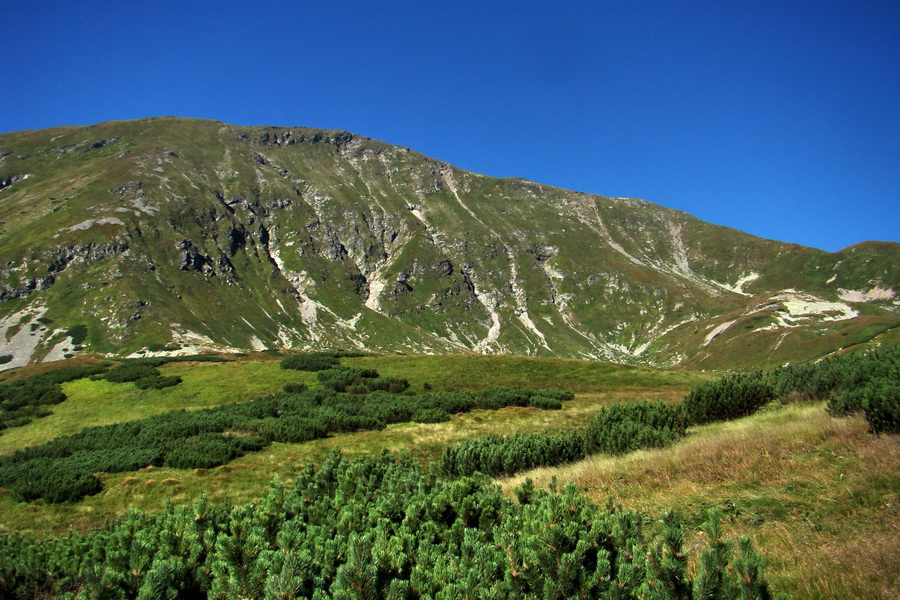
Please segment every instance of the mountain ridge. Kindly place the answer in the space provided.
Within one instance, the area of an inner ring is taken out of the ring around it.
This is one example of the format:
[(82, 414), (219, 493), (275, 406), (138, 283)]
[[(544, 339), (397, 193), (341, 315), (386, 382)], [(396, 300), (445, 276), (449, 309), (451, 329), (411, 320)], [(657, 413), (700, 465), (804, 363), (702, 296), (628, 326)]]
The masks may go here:
[(435, 352), (458, 351), (582, 357), (652, 365), (722, 368), (738, 362), (759, 366), (820, 356), (849, 345), (891, 340), (900, 308), (900, 243), (862, 242), (834, 253), (763, 239), (640, 199), (607, 197), (556, 188), (516, 177), (500, 179), (465, 171), (415, 151), (344, 131), (294, 127), (240, 127), (209, 120), (155, 117), (0, 135), (0, 327), (11, 365), (89, 351), (120, 354), (211, 349), (354, 347), (380, 351)]

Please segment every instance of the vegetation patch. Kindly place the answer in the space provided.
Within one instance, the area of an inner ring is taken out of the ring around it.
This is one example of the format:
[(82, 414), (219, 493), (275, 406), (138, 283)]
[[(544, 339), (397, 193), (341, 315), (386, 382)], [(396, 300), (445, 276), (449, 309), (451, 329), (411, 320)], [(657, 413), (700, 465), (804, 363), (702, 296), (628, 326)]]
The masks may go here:
[[(446, 448), (439, 461), (444, 475), (457, 476), (481, 472), (494, 476), (510, 476), (521, 470), (553, 466), (576, 461), (595, 453), (616, 455), (643, 449), (664, 447), (673, 444), (685, 435), (688, 426), (735, 419), (751, 415), (780, 395), (784, 399), (798, 394), (804, 398), (820, 399), (824, 396), (830, 397), (829, 411), (836, 414), (864, 413), (874, 433), (898, 433), (900, 426), (900, 350), (890, 349), (832, 358), (818, 363), (762, 372), (732, 375), (719, 380), (699, 383), (680, 404), (671, 405), (660, 402), (632, 402), (600, 408), (585, 430), (574, 429), (568, 432), (503, 436), (489, 435)], [(482, 393), (490, 397), (504, 398), (508, 405), (520, 405), (525, 391), (489, 388)], [(535, 406), (554, 408), (540, 400)]]
[(67, 336), (71, 337), (73, 345), (82, 345), (86, 341), (88, 334), (88, 329), (86, 325), (82, 324), (78, 324), (73, 326), (65, 332)]
[[(440, 458), (440, 468), (444, 475), (454, 477), (480, 472), (494, 476), (509, 476), (523, 470), (557, 465), (577, 461), (592, 453), (621, 454), (643, 448), (662, 447), (673, 443), (685, 434), (685, 420), (680, 406), (672, 406), (659, 402), (631, 402), (624, 404), (616, 404), (600, 409), (592, 419), (585, 430), (575, 429), (563, 432), (502, 435), (491, 434), (446, 448)], [(532, 406), (538, 406), (544, 402), (539, 400)]]
[(764, 558), (774, 588), (797, 599), (848, 598), (894, 599), (900, 582), (900, 558), (896, 551), (900, 528), (896, 517), (900, 495), (900, 439), (893, 435), (871, 436), (862, 414), (836, 419), (825, 412), (825, 402), (774, 404), (750, 417), (692, 428), (687, 436), (668, 448), (615, 456), (596, 454), (569, 465), (530, 470), (502, 482), (509, 496), (530, 477), (538, 488), (548, 487), (554, 479), (572, 483), (598, 503), (612, 500), (656, 516), (673, 509), (692, 526), (690, 546), (707, 541), (698, 532), (706, 509), (716, 507), (724, 512), (723, 529), (730, 536), (751, 535)]
[(48, 406), (61, 403), (67, 398), (60, 384), (101, 373), (107, 368), (106, 364), (62, 367), (51, 371), (34, 375), (5, 384), (0, 384), (0, 431), (28, 424), (34, 419), (50, 414)]
[(144, 362), (129, 362), (118, 365), (99, 377), (114, 383), (126, 383), (133, 382), (138, 389), (162, 389), (175, 386), (182, 382), (181, 376), (163, 376), (158, 370), (154, 363)]
[(752, 414), (776, 397), (786, 401), (793, 399), (813, 401), (828, 400), (829, 411), (837, 415), (846, 415), (856, 411), (864, 413), (873, 433), (900, 432), (900, 345), (826, 358), (820, 361), (747, 374), (738, 374), (697, 385), (685, 399), (683, 408), (690, 423), (699, 424), (742, 417)]
[(338, 364), (338, 359), (332, 355), (316, 354), (301, 354), (283, 358), (280, 364), (282, 368), (303, 371), (321, 371), (332, 368)]
[[(414, 421), (431, 423), (449, 419), (449, 415), (479, 408), (497, 408), (525, 403), (532, 397), (546, 397), (533, 392), (497, 388), (486, 394), (440, 393), (411, 396), (377, 389), (363, 394), (338, 392), (332, 385), (293, 393), (280, 393), (248, 402), (195, 411), (173, 411), (145, 419), (86, 429), (75, 435), (60, 437), (41, 445), (20, 450), (9, 456), (0, 458), (0, 484), (7, 487), (21, 500), (44, 499), (49, 502), (74, 501), (101, 489), (94, 474), (132, 471), (149, 465), (184, 469), (213, 467), (224, 464), (248, 452), (258, 450), (273, 442), (297, 443), (325, 437), (332, 433), (383, 429), (387, 424)], [(116, 367), (104, 375), (107, 380), (138, 383), (153, 380), (155, 367), (140, 363), (128, 363)], [(338, 369), (321, 378), (327, 382), (345, 384), (343, 377), (352, 369)], [(378, 372), (366, 372), (366, 381), (393, 383), (378, 376)], [(557, 389), (543, 392), (559, 398), (571, 396)]]

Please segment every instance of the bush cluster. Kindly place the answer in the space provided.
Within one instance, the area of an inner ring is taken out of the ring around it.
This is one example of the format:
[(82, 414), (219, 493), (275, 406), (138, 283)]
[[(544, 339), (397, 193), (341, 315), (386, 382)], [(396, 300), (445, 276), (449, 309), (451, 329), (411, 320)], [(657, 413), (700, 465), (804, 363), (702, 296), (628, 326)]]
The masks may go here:
[(51, 371), (35, 375), (5, 384), (0, 385), (0, 430), (27, 424), (33, 419), (45, 416), (51, 413), (47, 406), (57, 404), (67, 399), (60, 384), (101, 373), (107, 368), (107, 364), (71, 366), (57, 368)]
[(146, 361), (121, 363), (104, 374), (102, 378), (114, 383), (123, 383), (132, 382), (140, 389), (161, 389), (177, 385), (183, 381), (179, 376), (163, 376), (157, 368), (157, 364), (163, 364), (151, 359)]
[(281, 368), (303, 371), (320, 371), (332, 368), (338, 364), (338, 358), (332, 355), (321, 354), (317, 353), (303, 354), (293, 355), (283, 359), (280, 362)]
[(526, 389), (490, 386), (476, 393), (481, 408), (494, 409), (506, 406), (534, 407), (549, 410), (558, 410), (562, 408), (562, 402), (573, 399), (575, 395), (570, 392), (558, 389), (524, 390)]
[(828, 400), (828, 412), (838, 416), (860, 411), (864, 414), (873, 433), (900, 431), (900, 392), (897, 387), (900, 380), (900, 347), (895, 346), (831, 357), (815, 362), (792, 365), (770, 371), (731, 375), (717, 381), (704, 383), (694, 388), (684, 401), (685, 413), (690, 423), (698, 424), (750, 415), (775, 398), (819, 401)]
[(317, 379), (326, 387), (338, 392), (344, 392), (352, 394), (367, 394), (373, 391), (386, 391), (392, 393), (401, 393), (409, 387), (409, 382), (404, 379), (389, 377), (381, 377), (376, 370), (344, 367), (336, 367), (326, 370), (320, 370), (317, 374)]
[(493, 476), (508, 476), (520, 471), (540, 467), (553, 466), (579, 460), (592, 453), (619, 454), (643, 448), (662, 447), (674, 442), (685, 434), (686, 423), (680, 406), (670, 406), (660, 402), (635, 402), (603, 408), (596, 413), (584, 433), (576, 430), (560, 433), (488, 435), (448, 447), (443, 451), (440, 461), (440, 470), (445, 476), (456, 477), (480, 472)]
[(39, 540), (16, 533), (0, 534), (0, 597), (159, 598), (280, 598), (384, 600), (418, 599), (455, 600), (462, 598), (549, 600), (601, 598), (755, 598), (767, 600), (772, 597), (757, 555), (746, 538), (736, 544), (721, 538), (718, 513), (710, 513), (696, 569), (688, 569), (689, 555), (683, 524), (671, 513), (665, 516), (659, 535), (643, 524), (653, 521), (648, 514), (596, 506), (572, 487), (542, 492), (523, 486), (517, 503), (481, 477), (451, 481), (437, 479), (407, 456), (396, 458), (386, 454), (348, 460), (334, 452), (318, 470), (310, 463), (288, 488), (276, 480), (257, 502), (235, 507), (214, 504), (202, 496), (193, 504), (170, 506), (154, 514), (132, 511), (117, 521), (89, 533)]
[(448, 477), (460, 477), (480, 472), (496, 477), (509, 476), (518, 472), (539, 467), (553, 466), (576, 461), (585, 457), (585, 445), (583, 435), (576, 431), (552, 434), (546, 433), (536, 434), (488, 435), (447, 447), (442, 453), (439, 464), (441, 473)]
[(757, 373), (731, 375), (715, 381), (704, 382), (694, 387), (683, 402), (685, 414), (690, 423), (697, 425), (717, 421), (734, 419), (750, 415), (775, 398), (776, 388), (770, 376), (762, 371)]
[(838, 416), (858, 412), (863, 412), (872, 433), (900, 433), (900, 347), (881, 348), (864, 353), (822, 361), (819, 366), (820, 370), (806, 375), (807, 387), (816, 387), (820, 397), (826, 394), (829, 400), (827, 407), (830, 413)]
[(608, 454), (621, 454), (644, 448), (655, 448), (667, 446), (684, 436), (687, 427), (681, 405), (667, 405), (661, 401), (653, 402), (645, 401), (613, 405), (599, 410), (588, 425), (585, 435), (585, 445), (588, 453), (598, 452)]

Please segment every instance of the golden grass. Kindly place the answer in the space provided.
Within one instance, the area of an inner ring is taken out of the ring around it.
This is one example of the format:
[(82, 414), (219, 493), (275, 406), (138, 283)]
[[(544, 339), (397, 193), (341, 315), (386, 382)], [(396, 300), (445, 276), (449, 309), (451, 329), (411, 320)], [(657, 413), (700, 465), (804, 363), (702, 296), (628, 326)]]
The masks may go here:
[(616, 458), (596, 456), (566, 467), (535, 470), (501, 482), (507, 493), (530, 476), (537, 485), (546, 485), (554, 475), (562, 483), (571, 481), (599, 503), (610, 497), (624, 506), (658, 514), (672, 507), (696, 525), (704, 508), (718, 506), (729, 515), (725, 531), (732, 535), (750, 534), (768, 565), (768, 575), (776, 589), (797, 598), (900, 598), (900, 468), (900, 439), (896, 436), (871, 436), (862, 417), (835, 419), (825, 413), (823, 404), (811, 405), (791, 405), (745, 419), (695, 428), (685, 440), (670, 449), (643, 451)]

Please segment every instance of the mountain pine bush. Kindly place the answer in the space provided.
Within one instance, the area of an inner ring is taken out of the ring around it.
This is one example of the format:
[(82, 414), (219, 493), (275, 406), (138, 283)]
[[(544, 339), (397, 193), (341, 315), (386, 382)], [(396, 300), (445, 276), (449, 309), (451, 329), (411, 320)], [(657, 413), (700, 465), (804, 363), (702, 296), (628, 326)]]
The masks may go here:
[(686, 424), (682, 407), (678, 405), (668, 405), (660, 401), (655, 402), (631, 402), (619, 405), (613, 405), (599, 410), (588, 425), (585, 435), (586, 450), (590, 453), (622, 454), (643, 448), (664, 447), (674, 442), (685, 434)]
[(525, 470), (543, 466), (552, 466), (577, 461), (585, 457), (585, 447), (584, 436), (575, 431), (553, 434), (536, 434), (488, 435), (447, 447), (442, 453), (439, 463), (441, 474), (450, 477), (457, 477), (469, 475), (479, 472), (495, 477), (508, 476)]
[(506, 497), (483, 477), (441, 480), (406, 456), (379, 455), (349, 459), (333, 452), (318, 469), (309, 463), (289, 487), (276, 480), (256, 502), (233, 507), (210, 503), (205, 497), (151, 514), (132, 510), (119, 519), (89, 533), (39, 540), (14, 533), (0, 535), (0, 597), (169, 598), (277, 598), (394, 600), (405, 599), (516, 598), (524, 600), (558, 600), (608, 598), (692, 598), (771, 598), (759, 561), (748, 541), (740, 540), (738, 553), (715, 529), (715, 514), (710, 519), (707, 545), (696, 549), (700, 556), (700, 572), (692, 577), (682, 526), (671, 513), (664, 518), (659, 542), (649, 516), (612, 507), (601, 509), (569, 486), (561, 490), (520, 489), (523, 504)]
[(900, 431), (900, 393), (898, 387), (900, 380), (900, 345), (826, 358), (821, 361), (788, 366), (770, 371), (731, 375), (718, 380), (700, 384), (691, 391), (682, 403), (690, 424), (699, 424), (742, 417), (752, 414), (773, 399), (780, 398), (784, 401), (795, 399), (818, 401), (828, 399), (827, 409), (830, 413), (838, 416), (862, 411), (873, 433), (890, 433)]
[(691, 424), (698, 425), (716, 421), (729, 420), (751, 415), (776, 397), (776, 387), (771, 383), (771, 378), (760, 372), (730, 375), (718, 380), (701, 383), (692, 389), (683, 402), (683, 409), (686, 417)]
[(338, 364), (338, 358), (332, 355), (319, 354), (313, 353), (311, 354), (301, 354), (290, 356), (281, 360), (280, 364), (281, 368), (303, 371), (320, 371), (329, 369)]

